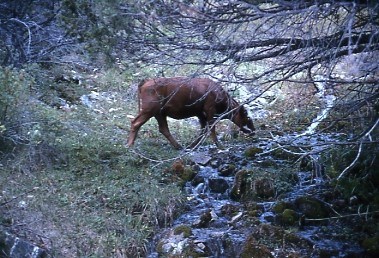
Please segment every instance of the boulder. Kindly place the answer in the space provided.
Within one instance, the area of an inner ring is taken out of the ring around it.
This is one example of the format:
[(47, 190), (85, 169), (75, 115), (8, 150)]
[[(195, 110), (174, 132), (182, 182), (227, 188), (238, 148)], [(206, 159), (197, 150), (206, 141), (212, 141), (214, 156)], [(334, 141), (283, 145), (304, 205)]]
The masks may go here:
[(221, 178), (209, 178), (208, 182), (210, 190), (213, 192), (218, 193), (225, 193), (228, 188), (229, 188), (229, 184), (228, 183), (225, 179)]
[(295, 204), (298, 211), (302, 213), (307, 218), (311, 219), (315, 219), (324, 218), (328, 216), (329, 212), (329, 208), (322, 201), (317, 199), (317, 198), (309, 196), (300, 196), (302, 197), (298, 197), (295, 201)]
[(31, 243), (17, 237), (6, 232), (0, 232), (0, 257), (5, 257), (16, 258), (21, 257), (42, 258), (49, 257), (47, 251)]
[(240, 200), (243, 194), (245, 193), (246, 189), (246, 181), (247, 171), (245, 170), (241, 170), (237, 172), (235, 176), (234, 181), (232, 188), (230, 192), (230, 198), (234, 200)]

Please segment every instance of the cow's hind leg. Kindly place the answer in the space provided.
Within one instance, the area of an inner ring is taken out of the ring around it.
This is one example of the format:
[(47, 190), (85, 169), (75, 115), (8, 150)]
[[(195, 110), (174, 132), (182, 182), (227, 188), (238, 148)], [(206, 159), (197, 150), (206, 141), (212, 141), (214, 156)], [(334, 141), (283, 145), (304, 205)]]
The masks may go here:
[(201, 126), (201, 132), (197, 139), (190, 145), (190, 148), (195, 148), (203, 138), (209, 131), (210, 129), (210, 136), (212, 140), (213, 140), (217, 147), (221, 148), (222, 147), (219, 142), (217, 138), (216, 132), (216, 128), (215, 119), (213, 119), (213, 115), (208, 115), (204, 114), (204, 116), (198, 116), (199, 121)]
[(128, 139), (127, 146), (132, 146), (137, 136), (137, 134), (141, 126), (148, 121), (151, 117), (151, 116), (144, 114), (139, 113), (135, 119), (131, 122), (131, 127)]
[(200, 142), (207, 133), (209, 129), (209, 126), (205, 117), (199, 116), (198, 117), (200, 123), (201, 129), (200, 135), (193, 141), (189, 147), (191, 148), (195, 148)]
[(182, 149), (182, 146), (174, 139), (169, 130), (166, 117), (162, 116), (155, 116), (155, 117), (158, 122), (159, 126), (159, 130), (168, 140), (174, 148), (178, 149)]

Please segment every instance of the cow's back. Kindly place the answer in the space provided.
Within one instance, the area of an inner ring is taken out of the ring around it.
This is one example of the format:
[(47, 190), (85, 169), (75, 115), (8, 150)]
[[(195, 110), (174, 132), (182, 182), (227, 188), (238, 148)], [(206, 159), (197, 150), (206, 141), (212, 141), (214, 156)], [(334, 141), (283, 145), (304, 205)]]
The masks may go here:
[(161, 114), (178, 119), (196, 116), (202, 116), (204, 113), (204, 108), (217, 104), (218, 105), (223, 102), (226, 97), (226, 93), (218, 83), (206, 78), (196, 78), (177, 77), (173, 78), (158, 78), (145, 80), (139, 87), (140, 93), (140, 99), (141, 109), (154, 115)]

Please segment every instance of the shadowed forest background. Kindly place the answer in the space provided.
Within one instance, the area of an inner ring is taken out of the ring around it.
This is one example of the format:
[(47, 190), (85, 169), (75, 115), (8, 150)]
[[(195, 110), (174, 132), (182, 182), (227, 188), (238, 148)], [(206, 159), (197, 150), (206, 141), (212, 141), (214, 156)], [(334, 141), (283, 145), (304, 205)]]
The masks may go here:
[[(313, 163), (321, 164), (327, 176), (347, 201), (357, 197), (359, 207), (375, 214), (373, 228), (368, 234), (370, 239), (379, 240), (378, 212), (379, 208), (379, 128), (379, 5), (377, 1), (326, 1), (182, 0), (126, 1), (64, 0), (0, 0), (0, 239), (5, 231), (24, 238), (46, 249), (54, 257), (95, 256), (136, 257), (145, 255), (147, 242), (159, 228), (169, 225), (180, 211), (185, 198), (181, 190), (183, 183), (172, 175), (172, 163), (184, 154), (174, 150), (159, 132), (155, 121), (151, 120), (140, 131), (135, 148), (127, 149), (125, 145), (131, 120), (137, 113), (137, 85), (143, 78), (181, 76), (210, 78), (219, 82), (253, 114), (257, 135), (255, 140), (239, 134), (230, 122), (219, 123), (217, 131), (224, 145), (249, 144), (261, 138), (275, 139), (284, 135), (304, 133), (316, 138), (319, 133), (338, 135), (312, 153), (312, 146), (289, 143), (275, 148), (297, 157), (297, 161), (317, 154), (321, 158)], [(189, 145), (199, 131), (194, 121), (171, 121), (169, 125), (175, 138)], [(379, 246), (369, 247), (378, 254)], [(210, 140), (203, 145), (213, 145)]]

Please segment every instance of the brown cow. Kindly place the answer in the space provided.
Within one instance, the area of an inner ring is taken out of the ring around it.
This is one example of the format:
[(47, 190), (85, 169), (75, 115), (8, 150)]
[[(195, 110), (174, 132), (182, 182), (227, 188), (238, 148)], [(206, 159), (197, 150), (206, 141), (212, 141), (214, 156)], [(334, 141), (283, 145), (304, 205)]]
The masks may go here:
[(140, 127), (152, 117), (155, 117), (159, 125), (159, 130), (175, 148), (180, 149), (181, 145), (176, 141), (170, 133), (167, 122), (167, 116), (176, 119), (182, 119), (196, 116), (199, 120), (202, 129), (202, 133), (190, 146), (195, 147), (201, 139), (202, 135), (210, 130), (213, 141), (219, 146), (216, 135), (214, 122), (217, 118), (228, 119), (235, 123), (244, 133), (253, 134), (254, 128), (252, 120), (248, 115), (246, 109), (235, 100), (223, 89), (221, 85), (207, 78), (193, 78), (178, 77), (174, 78), (162, 78), (148, 79), (141, 82), (138, 87), (139, 91), (139, 113), (132, 122), (127, 145), (132, 147)]

